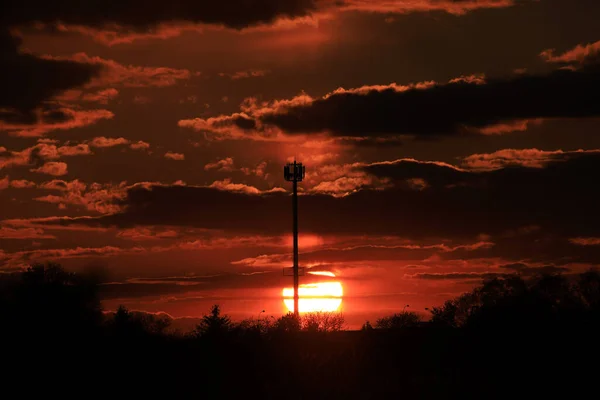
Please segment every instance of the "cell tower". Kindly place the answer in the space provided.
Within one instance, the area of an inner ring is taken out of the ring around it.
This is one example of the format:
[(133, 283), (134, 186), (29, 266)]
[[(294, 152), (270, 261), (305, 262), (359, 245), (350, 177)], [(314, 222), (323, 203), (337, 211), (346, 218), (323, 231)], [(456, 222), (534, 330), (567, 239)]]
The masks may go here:
[(301, 163), (297, 163), (294, 159), (294, 163), (288, 163), (284, 168), (284, 180), (293, 182), (293, 260), (293, 270), (294, 292), (294, 313), (297, 318), (299, 315), (299, 296), (298, 292), (299, 286), (298, 246), (298, 210), (297, 187), (297, 183), (303, 180), (305, 176), (305, 168)]

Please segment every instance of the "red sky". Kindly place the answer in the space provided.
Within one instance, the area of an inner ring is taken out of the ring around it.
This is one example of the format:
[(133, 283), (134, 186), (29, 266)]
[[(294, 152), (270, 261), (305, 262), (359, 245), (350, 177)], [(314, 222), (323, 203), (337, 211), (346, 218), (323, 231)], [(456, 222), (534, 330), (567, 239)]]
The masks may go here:
[(281, 289), (291, 283), (281, 269), (291, 265), (291, 187), (283, 180), (282, 165), (295, 157), (307, 166), (307, 179), (300, 185), (300, 264), (309, 268), (334, 272), (345, 287), (343, 309), (351, 326), (403, 309), (406, 304), (419, 313), (471, 288), (486, 277), (513, 272), (529, 275), (542, 271), (578, 272), (597, 265), (600, 259), (600, 225), (598, 175), (600, 160), (600, 37), (597, 26), (600, 6), (596, 0), (396, 0), (335, 2), (326, 0), (191, 2), (93, 1), (77, 7), (67, 0), (52, 5), (30, 0), (0, 6), (1, 93), (0, 102), (0, 271), (9, 273), (37, 261), (57, 261), (73, 271), (102, 271), (105, 306), (111, 309), (123, 304), (133, 309), (168, 313), (175, 317), (203, 315), (214, 302), (236, 318), (283, 312)]

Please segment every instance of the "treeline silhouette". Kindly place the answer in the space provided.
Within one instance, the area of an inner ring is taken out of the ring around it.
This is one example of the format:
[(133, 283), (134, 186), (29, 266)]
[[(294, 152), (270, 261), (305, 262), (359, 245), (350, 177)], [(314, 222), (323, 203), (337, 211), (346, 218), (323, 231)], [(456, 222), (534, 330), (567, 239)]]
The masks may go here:
[(594, 270), (576, 275), (550, 274), (525, 279), (520, 276), (506, 276), (489, 279), (473, 290), (432, 309), (430, 321), (423, 322), (416, 313), (403, 311), (379, 319), (372, 325), (367, 321), (360, 331), (346, 331), (342, 314), (315, 313), (296, 319), (292, 313), (278, 318), (266, 317), (234, 322), (215, 304), (192, 332), (178, 332), (171, 330), (168, 316), (128, 311), (124, 306), (113, 312), (104, 312), (99, 303), (98, 278), (70, 273), (55, 264), (37, 264), (23, 272), (0, 275), (0, 333), (2, 342), (3, 390), (7, 398), (37, 394), (67, 397), (159, 397), (304, 399), (439, 398), (500, 398), (525, 396), (577, 398), (595, 396), (597, 391), (600, 321), (600, 273)]

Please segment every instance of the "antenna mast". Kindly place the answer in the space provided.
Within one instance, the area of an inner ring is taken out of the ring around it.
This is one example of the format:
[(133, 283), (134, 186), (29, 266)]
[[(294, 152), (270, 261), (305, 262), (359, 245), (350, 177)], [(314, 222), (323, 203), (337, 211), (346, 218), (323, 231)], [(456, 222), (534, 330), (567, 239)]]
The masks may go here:
[(299, 296), (298, 292), (299, 284), (298, 248), (298, 210), (297, 187), (297, 183), (303, 180), (305, 176), (305, 168), (301, 163), (297, 163), (294, 159), (294, 163), (288, 163), (284, 168), (284, 180), (293, 182), (293, 260), (293, 269), (294, 291), (294, 314), (297, 318), (299, 315)]

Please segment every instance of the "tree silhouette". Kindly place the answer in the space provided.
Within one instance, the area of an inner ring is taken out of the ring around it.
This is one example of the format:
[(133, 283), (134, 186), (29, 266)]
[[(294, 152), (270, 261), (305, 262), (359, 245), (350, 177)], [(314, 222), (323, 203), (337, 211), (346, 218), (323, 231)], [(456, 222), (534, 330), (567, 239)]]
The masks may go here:
[(213, 305), (210, 314), (203, 316), (202, 320), (196, 327), (194, 332), (196, 336), (203, 337), (207, 336), (214, 337), (220, 336), (226, 334), (232, 329), (233, 325), (230, 318), (227, 316), (221, 316), (221, 313), (219, 305)]

